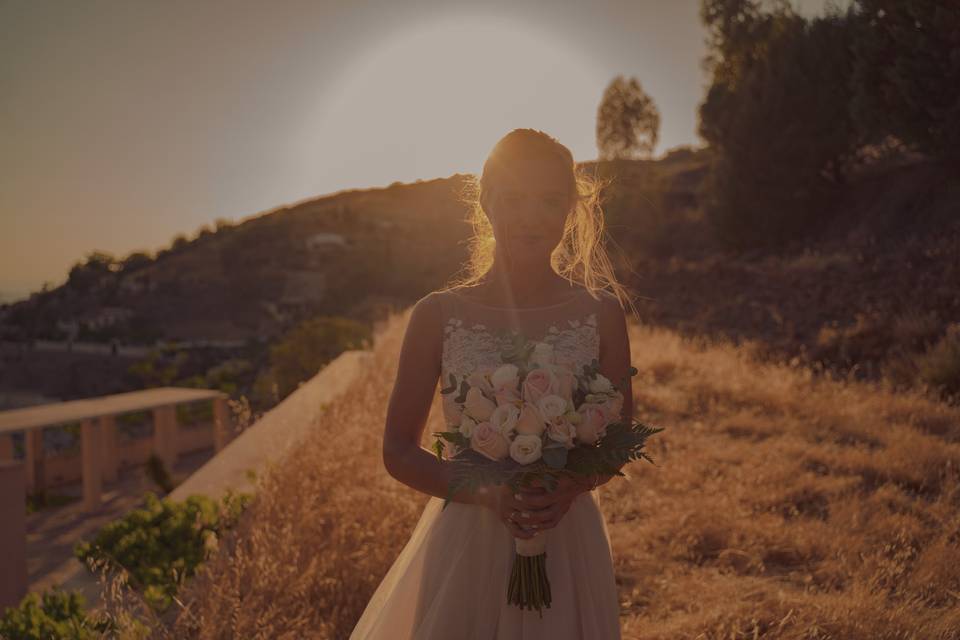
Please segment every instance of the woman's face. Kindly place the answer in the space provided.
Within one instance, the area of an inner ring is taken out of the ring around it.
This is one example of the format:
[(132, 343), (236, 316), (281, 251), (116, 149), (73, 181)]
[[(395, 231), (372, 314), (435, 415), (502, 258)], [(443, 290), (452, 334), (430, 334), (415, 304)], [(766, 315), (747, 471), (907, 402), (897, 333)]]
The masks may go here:
[(500, 174), (490, 198), (484, 201), (483, 207), (492, 225), (497, 244), (507, 250), (511, 256), (521, 260), (526, 258), (547, 259), (560, 242), (566, 220), (573, 203), (566, 183), (570, 176), (558, 162), (541, 161), (520, 163)]

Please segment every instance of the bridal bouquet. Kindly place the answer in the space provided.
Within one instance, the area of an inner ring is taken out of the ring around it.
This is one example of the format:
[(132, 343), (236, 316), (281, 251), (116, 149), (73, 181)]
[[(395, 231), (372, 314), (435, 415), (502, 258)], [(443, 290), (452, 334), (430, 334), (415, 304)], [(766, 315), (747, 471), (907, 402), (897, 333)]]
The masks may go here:
[[(434, 450), (441, 461), (446, 452), (455, 468), (444, 507), (461, 488), (474, 491), (481, 486), (507, 483), (515, 492), (538, 481), (550, 490), (556, 488), (558, 476), (624, 475), (618, 467), (641, 457), (653, 462), (643, 451), (647, 437), (664, 429), (622, 420), (623, 392), (600, 373), (597, 359), (577, 372), (555, 360), (551, 343), (530, 341), (521, 334), (512, 335), (512, 344), (501, 352), (502, 365), (458, 377), (450, 373), (449, 386), (442, 388), (444, 417), (448, 430), (434, 432)], [(507, 593), (508, 603), (540, 612), (551, 603), (550, 587), (545, 568), (546, 529), (528, 539), (514, 538), (516, 551)], [(638, 370), (630, 366), (631, 377)]]

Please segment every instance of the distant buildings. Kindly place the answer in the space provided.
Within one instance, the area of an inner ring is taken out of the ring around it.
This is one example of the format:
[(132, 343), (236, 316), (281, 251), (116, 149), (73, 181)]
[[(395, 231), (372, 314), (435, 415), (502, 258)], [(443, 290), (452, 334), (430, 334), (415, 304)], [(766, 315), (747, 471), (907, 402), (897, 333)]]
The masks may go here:
[(336, 233), (321, 232), (310, 235), (305, 239), (305, 243), (308, 250), (315, 251), (321, 251), (329, 248), (344, 247), (349, 246), (343, 235)]
[(57, 327), (66, 333), (71, 339), (75, 339), (82, 327), (94, 331), (126, 322), (135, 313), (132, 309), (121, 307), (102, 307), (92, 312), (86, 313), (75, 318), (57, 320)]

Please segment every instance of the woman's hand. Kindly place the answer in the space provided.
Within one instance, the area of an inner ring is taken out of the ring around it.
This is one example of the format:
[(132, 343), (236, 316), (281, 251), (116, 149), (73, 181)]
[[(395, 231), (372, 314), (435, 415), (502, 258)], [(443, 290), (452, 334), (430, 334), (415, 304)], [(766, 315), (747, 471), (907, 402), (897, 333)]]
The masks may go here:
[[(530, 511), (528, 505), (517, 498), (522, 494), (515, 494), (507, 484), (480, 488), (477, 502), (491, 509), (500, 519), (514, 537), (526, 539), (531, 538), (539, 532), (540, 527), (528, 521), (524, 514)], [(531, 488), (531, 495), (543, 494), (546, 492), (541, 488)]]
[(520, 493), (514, 493), (507, 484), (482, 488), (478, 502), (494, 511), (512, 534), (518, 538), (531, 538), (540, 531), (556, 526), (568, 510), (574, 499), (582, 493), (590, 491), (608, 480), (611, 476), (594, 476), (587, 478), (562, 474), (557, 477), (557, 487), (551, 493), (542, 483), (535, 481), (532, 485), (521, 487)]
[(558, 483), (556, 488), (552, 491), (547, 490), (545, 486), (536, 481), (533, 486), (522, 488), (517, 502), (521, 505), (521, 513), (518, 519), (521, 525), (541, 530), (555, 527), (566, 513), (575, 498), (582, 493), (590, 491), (593, 483), (591, 479), (561, 474), (557, 479)]

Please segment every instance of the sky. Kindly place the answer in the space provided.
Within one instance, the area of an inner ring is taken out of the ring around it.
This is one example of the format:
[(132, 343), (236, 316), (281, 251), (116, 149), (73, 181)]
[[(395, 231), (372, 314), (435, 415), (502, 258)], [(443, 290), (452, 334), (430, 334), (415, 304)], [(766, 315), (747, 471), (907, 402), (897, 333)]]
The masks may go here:
[[(604, 89), (615, 76), (635, 77), (655, 102), (662, 117), (656, 156), (678, 145), (697, 145), (696, 112), (707, 82), (700, 65), (706, 49), (696, 0), (485, 0), (361, 1), (353, 0), (162, 0), (0, 0), (0, 281), (0, 303), (22, 298), (44, 286), (62, 285), (71, 266), (96, 249), (122, 257), (135, 250), (153, 252), (219, 218), (240, 220), (284, 205), (345, 190), (478, 172), (498, 138), (518, 126), (543, 130), (570, 148), (576, 161), (596, 160), (595, 117)], [(793, 0), (807, 15), (823, 11), (823, 0)]]

